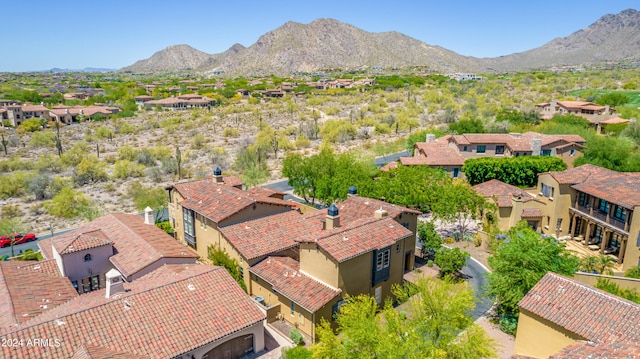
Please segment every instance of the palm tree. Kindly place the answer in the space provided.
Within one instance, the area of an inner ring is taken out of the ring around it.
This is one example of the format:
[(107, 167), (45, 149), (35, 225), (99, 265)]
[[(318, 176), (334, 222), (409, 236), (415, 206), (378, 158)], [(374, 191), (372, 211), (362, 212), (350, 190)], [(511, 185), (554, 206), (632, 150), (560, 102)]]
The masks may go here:
[(581, 259), (580, 268), (580, 270), (588, 272), (592, 272), (597, 271), (598, 267), (599, 261), (597, 256), (586, 256)]
[(615, 267), (616, 263), (614, 259), (608, 256), (603, 255), (599, 255), (597, 258), (597, 271), (602, 274), (613, 275), (613, 270), (611, 270)]

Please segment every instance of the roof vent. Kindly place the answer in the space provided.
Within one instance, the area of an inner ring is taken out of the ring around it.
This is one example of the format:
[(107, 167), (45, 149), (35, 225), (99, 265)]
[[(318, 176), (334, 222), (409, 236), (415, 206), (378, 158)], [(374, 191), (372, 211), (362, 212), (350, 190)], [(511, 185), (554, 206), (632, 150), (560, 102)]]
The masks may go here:
[(186, 287), (191, 291), (195, 290), (195, 286), (192, 284), (190, 284)]
[(348, 195), (357, 195), (357, 188), (353, 185), (349, 187), (348, 191)]
[(213, 170), (213, 178), (215, 183), (222, 183), (223, 181), (222, 171), (219, 166), (215, 166), (217, 167)]
[(154, 211), (148, 205), (144, 210), (144, 223), (147, 224), (155, 224), (154, 216), (153, 213)]
[(340, 226), (340, 220), (338, 207), (334, 204), (332, 204), (328, 209), (326, 218), (324, 224), (324, 229), (330, 230), (331, 229), (336, 228)]

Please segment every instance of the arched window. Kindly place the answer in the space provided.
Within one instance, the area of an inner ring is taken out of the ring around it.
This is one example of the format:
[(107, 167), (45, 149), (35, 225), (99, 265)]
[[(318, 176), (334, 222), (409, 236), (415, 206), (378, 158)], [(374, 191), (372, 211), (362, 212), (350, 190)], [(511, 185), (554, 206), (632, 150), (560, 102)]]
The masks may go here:
[(86, 254), (84, 257), (84, 261), (87, 262), (92, 260), (92, 258), (91, 254)]

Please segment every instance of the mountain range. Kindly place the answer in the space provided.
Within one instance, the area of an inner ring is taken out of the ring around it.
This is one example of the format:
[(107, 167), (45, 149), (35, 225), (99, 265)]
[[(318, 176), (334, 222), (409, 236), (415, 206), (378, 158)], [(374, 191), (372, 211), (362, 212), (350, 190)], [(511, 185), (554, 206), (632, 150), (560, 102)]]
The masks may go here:
[(439, 46), (431, 45), (397, 32), (372, 33), (334, 19), (319, 19), (307, 24), (288, 22), (282, 26), (261, 36), (255, 43), (248, 47), (237, 44), (220, 54), (208, 54), (186, 45), (176, 45), (157, 52), (150, 57), (118, 70), (123, 72), (148, 73), (193, 70), (201, 72), (215, 71), (244, 76), (277, 74), (281, 75), (296, 72), (310, 72), (331, 68), (354, 69), (371, 66), (392, 67), (423, 66), (442, 72), (481, 72), (491, 69), (498, 71), (512, 71), (559, 66), (630, 60), (635, 61), (640, 60), (640, 11), (629, 9), (615, 15), (607, 14), (586, 28), (577, 31), (567, 37), (557, 38), (540, 47), (520, 53), (493, 58), (479, 58), (461, 55)]

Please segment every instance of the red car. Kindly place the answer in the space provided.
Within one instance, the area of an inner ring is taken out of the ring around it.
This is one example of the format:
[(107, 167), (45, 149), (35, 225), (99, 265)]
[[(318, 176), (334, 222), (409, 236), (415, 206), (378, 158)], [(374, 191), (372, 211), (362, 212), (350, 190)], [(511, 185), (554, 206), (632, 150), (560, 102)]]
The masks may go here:
[(5, 235), (0, 237), (0, 248), (7, 247), (11, 245), (12, 239), (14, 245), (28, 242), (33, 241), (37, 239), (35, 234), (31, 233), (24, 234), (20, 233), (15, 233), (13, 234)]

